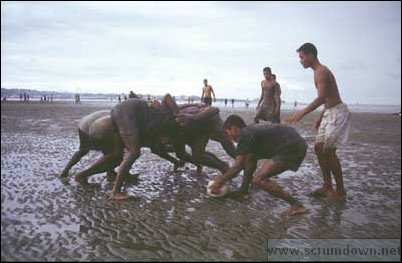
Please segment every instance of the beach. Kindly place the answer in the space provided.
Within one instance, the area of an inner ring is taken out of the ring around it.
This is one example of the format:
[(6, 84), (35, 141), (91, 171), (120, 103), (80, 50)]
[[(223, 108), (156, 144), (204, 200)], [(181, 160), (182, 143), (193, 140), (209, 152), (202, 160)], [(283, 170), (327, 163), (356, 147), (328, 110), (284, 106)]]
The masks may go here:
[[(312, 129), (312, 122), (319, 112), (313, 112), (298, 123), (293, 125), (306, 140), (308, 145), (307, 156), (297, 172), (286, 172), (273, 179), (302, 202), (308, 210), (308, 214), (282, 219), (278, 214), (288, 207), (286, 203), (259, 189), (253, 188), (249, 199), (239, 201), (228, 199), (218, 199), (207, 196), (205, 187), (208, 181), (220, 173), (216, 170), (204, 167), (204, 175), (197, 175), (195, 165), (188, 164), (177, 172), (173, 172), (173, 165), (153, 154), (146, 147), (141, 150), (141, 156), (129, 171), (139, 179), (128, 181), (124, 189), (133, 197), (125, 202), (109, 200), (112, 184), (106, 180), (104, 173), (92, 176), (89, 181), (94, 187), (84, 189), (74, 181), (73, 174), (88, 167), (100, 157), (100, 153), (92, 151), (71, 169), (68, 179), (59, 179), (60, 173), (79, 145), (77, 126), (81, 117), (98, 110), (110, 109), (117, 102), (85, 103), (76, 106), (73, 102), (38, 103), (23, 104), (17, 101), (1, 102), (1, 261), (229, 261), (267, 261), (267, 240), (275, 238), (316, 239), (349, 239), (376, 238), (401, 239), (401, 116), (385, 113), (352, 112), (352, 125), (348, 144), (337, 152), (343, 169), (347, 200), (346, 204), (334, 204), (308, 196), (309, 192), (321, 186), (322, 179), (313, 147), (316, 132)], [(220, 107), (220, 113), (223, 119), (233, 113), (243, 117), (247, 123), (251, 123), (255, 113), (255, 108), (230, 108)], [(228, 162), (233, 162), (218, 143), (210, 141), (206, 149)], [(281, 112), (282, 120), (293, 113), (292, 108)], [(232, 181), (233, 188), (240, 186), (242, 175)]]

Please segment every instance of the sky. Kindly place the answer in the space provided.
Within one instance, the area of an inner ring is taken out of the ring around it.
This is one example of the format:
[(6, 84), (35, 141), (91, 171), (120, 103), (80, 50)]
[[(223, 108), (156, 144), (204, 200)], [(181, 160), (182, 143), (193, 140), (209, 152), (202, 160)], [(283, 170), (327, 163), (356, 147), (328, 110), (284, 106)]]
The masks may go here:
[(162, 95), (168, 92), (174, 95), (201, 95), (203, 79), (208, 79), (218, 98), (255, 99), (261, 95), (260, 83), (263, 78), (262, 69), (267, 66), (271, 68), (282, 88), (282, 100), (289, 101), (311, 102), (316, 96), (312, 70), (301, 67), (296, 49), (307, 41), (316, 45), (320, 62), (325, 65), (334, 73), (343, 101), (347, 103), (401, 105), (401, 2), (195, 2), (18, 2), (1, 1), (1, 87), (59, 91), (102, 93), (127, 93), (131, 90), (140, 94)]

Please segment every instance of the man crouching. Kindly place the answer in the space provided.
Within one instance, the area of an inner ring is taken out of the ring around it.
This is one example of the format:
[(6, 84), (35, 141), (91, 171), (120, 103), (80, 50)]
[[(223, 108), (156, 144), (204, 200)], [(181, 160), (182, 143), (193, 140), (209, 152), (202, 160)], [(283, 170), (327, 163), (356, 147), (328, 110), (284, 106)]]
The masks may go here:
[[(251, 182), (256, 186), (289, 203), (291, 207), (287, 210), (280, 214), (283, 216), (307, 213), (307, 210), (303, 204), (281, 188), (278, 184), (274, 183), (269, 179), (287, 170), (297, 171), (306, 154), (307, 145), (305, 141), (294, 128), (286, 125), (274, 124), (254, 124), (246, 126), (242, 118), (236, 115), (231, 115), (226, 120), (223, 127), (226, 132), (231, 139), (238, 142), (235, 162), (226, 173), (214, 179), (214, 182), (210, 188), (212, 194), (219, 194), (221, 186), (226, 182), (237, 176), (240, 171), (244, 169), (244, 177), (240, 189), (229, 194), (232, 196), (241, 196), (247, 194), (249, 190), (249, 186)], [(260, 167), (256, 172), (257, 161), (261, 159), (267, 159)]]

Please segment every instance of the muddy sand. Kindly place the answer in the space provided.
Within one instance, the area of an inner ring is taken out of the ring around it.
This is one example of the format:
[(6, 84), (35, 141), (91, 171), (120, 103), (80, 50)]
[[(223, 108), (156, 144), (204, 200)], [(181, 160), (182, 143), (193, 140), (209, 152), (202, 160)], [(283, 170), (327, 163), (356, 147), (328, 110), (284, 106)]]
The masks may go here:
[[(306, 196), (310, 191), (322, 185), (321, 176), (313, 150), (315, 132), (311, 127), (313, 118), (317, 113), (308, 116), (295, 126), (306, 139), (309, 147), (306, 158), (297, 172), (286, 172), (274, 180), (301, 200), (309, 210), (308, 214), (291, 218), (280, 219), (279, 213), (288, 207), (286, 203), (261, 190), (253, 188), (250, 199), (239, 201), (227, 199), (217, 199), (207, 196), (205, 186), (208, 180), (218, 175), (218, 171), (204, 167), (205, 176), (196, 175), (194, 166), (189, 164), (179, 172), (173, 172), (173, 165), (150, 153), (149, 149), (142, 149), (142, 155), (133, 166), (130, 172), (138, 175), (138, 180), (129, 180), (125, 190), (134, 197), (125, 202), (109, 200), (112, 184), (105, 179), (105, 174), (93, 175), (89, 181), (95, 186), (85, 190), (74, 182), (72, 174), (87, 167), (101, 154), (93, 151), (71, 169), (69, 179), (61, 180), (58, 175), (79, 145), (76, 127), (81, 117), (96, 110), (112, 108), (112, 102), (74, 104), (58, 102), (53, 104), (2, 102), (1, 107), (1, 261), (175, 261), (184, 260), (267, 261), (267, 238), (400, 238), (401, 232), (401, 117), (396, 115), (369, 113), (354, 113), (351, 134), (348, 145), (339, 152), (344, 174), (345, 187), (348, 193), (347, 202), (340, 206)], [(221, 113), (224, 118), (233, 113), (243, 116), (249, 124), (252, 120), (254, 109), (221, 108)], [(233, 161), (216, 142), (209, 142), (207, 149), (227, 161)], [(239, 186), (241, 179), (241, 175), (232, 182), (233, 186)], [(293, 112), (289, 110), (281, 113), (283, 118)]]

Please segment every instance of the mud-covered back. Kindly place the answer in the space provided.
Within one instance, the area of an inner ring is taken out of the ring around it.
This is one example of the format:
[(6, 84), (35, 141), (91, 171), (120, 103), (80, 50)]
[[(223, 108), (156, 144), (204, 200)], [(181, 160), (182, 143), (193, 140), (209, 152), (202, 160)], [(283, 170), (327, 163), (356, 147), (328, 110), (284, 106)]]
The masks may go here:
[(100, 110), (87, 115), (83, 117), (80, 121), (78, 125), (78, 128), (82, 131), (87, 134), (89, 134), (90, 126), (97, 120), (102, 117), (106, 116), (110, 116), (111, 112), (110, 110)]

